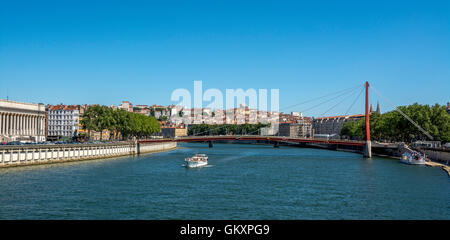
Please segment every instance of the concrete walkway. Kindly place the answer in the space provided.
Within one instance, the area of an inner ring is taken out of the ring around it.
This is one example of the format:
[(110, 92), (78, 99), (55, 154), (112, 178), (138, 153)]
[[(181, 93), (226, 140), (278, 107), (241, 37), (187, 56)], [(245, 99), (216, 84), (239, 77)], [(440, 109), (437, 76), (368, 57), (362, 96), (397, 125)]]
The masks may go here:
[(427, 161), (424, 163), (428, 166), (435, 167), (440, 167), (445, 171), (446, 171), (450, 178), (450, 166), (448, 166), (444, 164), (439, 163), (431, 161)]

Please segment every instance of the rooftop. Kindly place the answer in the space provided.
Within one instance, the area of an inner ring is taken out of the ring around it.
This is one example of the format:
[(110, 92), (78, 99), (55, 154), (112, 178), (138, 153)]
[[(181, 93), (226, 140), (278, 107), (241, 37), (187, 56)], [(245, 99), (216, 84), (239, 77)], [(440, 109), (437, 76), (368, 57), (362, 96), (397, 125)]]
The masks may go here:
[(335, 116), (323, 117), (319, 118), (315, 118), (315, 120), (330, 119), (345, 118), (352, 118), (363, 117), (366, 115), (364, 114), (358, 114), (356, 115), (345, 115)]

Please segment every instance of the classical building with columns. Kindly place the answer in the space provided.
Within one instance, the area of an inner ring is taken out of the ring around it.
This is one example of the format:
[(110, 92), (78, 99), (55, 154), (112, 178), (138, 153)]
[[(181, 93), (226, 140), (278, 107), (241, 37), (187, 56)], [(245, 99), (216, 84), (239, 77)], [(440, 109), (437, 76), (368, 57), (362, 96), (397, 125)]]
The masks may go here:
[(6, 142), (15, 141), (32, 141), (34, 142), (45, 141), (45, 130), (46, 116), (45, 105), (43, 104), (26, 103), (0, 99), (0, 141)]

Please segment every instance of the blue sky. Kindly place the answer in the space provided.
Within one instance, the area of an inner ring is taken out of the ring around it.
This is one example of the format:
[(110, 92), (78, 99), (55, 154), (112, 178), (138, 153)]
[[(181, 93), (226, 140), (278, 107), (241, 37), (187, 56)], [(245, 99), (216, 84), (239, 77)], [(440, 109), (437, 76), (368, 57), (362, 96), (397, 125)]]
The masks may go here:
[[(0, 98), (21, 101), (54, 104), (118, 104), (124, 99), (136, 104), (171, 104), (170, 95), (178, 87), (193, 91), (193, 80), (202, 80), (204, 89), (217, 88), (225, 92), (226, 88), (280, 89), (280, 109), (331, 92), (351, 87), (368, 81), (379, 91), (397, 105), (446, 103), (450, 98), (450, 1), (16, 1), (1, 1), (0, 14)], [(329, 111), (327, 115), (342, 114), (347, 111), (357, 93)], [(306, 115), (319, 116), (335, 104), (338, 100), (305, 112)], [(371, 92), (371, 101), (375, 106), (378, 99), (383, 111), (393, 109)], [(363, 113), (363, 96), (349, 113)], [(303, 111), (313, 104), (297, 106), (284, 111)]]

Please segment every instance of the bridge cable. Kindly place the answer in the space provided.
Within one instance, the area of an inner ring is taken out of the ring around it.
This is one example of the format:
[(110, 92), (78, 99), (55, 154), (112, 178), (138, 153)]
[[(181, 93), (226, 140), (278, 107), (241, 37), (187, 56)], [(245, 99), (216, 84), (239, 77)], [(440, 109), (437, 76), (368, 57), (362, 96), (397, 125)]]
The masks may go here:
[[(345, 95), (353, 91), (362, 85), (360, 84), (355, 86), (331, 93), (309, 100), (296, 104), (287, 107), (281, 108), (278, 110), (280, 111), (283, 109), (289, 108), (300, 105), (327, 97), (332, 96), (336, 94), (341, 93), (343, 93), (330, 99), (324, 101), (314, 106), (303, 111), (302, 112), (308, 111), (330, 101)], [(198, 135), (222, 128), (227, 126), (227, 124), (222, 124), (222, 125), (215, 127), (217, 128), (209, 129), (209, 130), (193, 134), (192, 136), (198, 136)], [(253, 133), (257, 131), (254, 131), (250, 133)], [(259, 130), (260, 129), (256, 130), (259, 131)]]
[(295, 104), (279, 109), (279, 110), (283, 110), (289, 108), (300, 105), (310, 102), (327, 97), (336, 94), (349, 90), (356, 88), (360, 86), (360, 83), (359, 85), (348, 88), (335, 92), (329, 93), (319, 97), (315, 98), (302, 102)]
[[(319, 116), (319, 117), (323, 117), (326, 113), (333, 109), (337, 106), (341, 104), (343, 102), (349, 98), (343, 98), (341, 101), (334, 105), (330, 108), (320, 115)], [(352, 90), (356, 93), (358, 92), (356, 91)], [(357, 90), (356, 88), (355, 90)]]
[[(356, 90), (358, 90), (358, 88), (354, 88), (339, 95), (333, 98), (327, 100), (317, 105), (313, 106), (314, 107), (307, 109), (309, 110), (315, 107), (322, 105), (322, 104), (327, 102), (333, 100), (342, 96), (349, 95), (349, 93), (356, 93), (355, 89)], [(348, 99), (344, 97), (343, 100), (342, 100), (333, 106), (321, 115), (325, 115), (324, 114), (332, 109), (343, 102)], [(251, 135), (256, 132), (260, 130), (258, 129), (256, 130), (246, 134), (248, 134)], [(301, 111), (303, 112), (307, 111), (306, 109), (305, 111)], [(364, 89), (363, 87), (362, 89)]]
[(432, 140), (434, 140), (434, 138), (427, 132), (422, 128), (408, 116), (404, 113), (396, 106), (380, 93), (372, 86), (370, 86), (378, 96), (379, 96), (389, 104), (398, 112), (402, 115), (415, 126), (427, 136)]
[(365, 88), (363, 87), (360, 92), (358, 96), (356, 97), (351, 105), (344, 115), (347, 115), (354, 105), (361, 95)]
[(351, 92), (355, 90), (356, 89), (352, 89), (349, 91), (347, 91), (342, 94), (341, 94), (330, 99), (324, 101), (311, 107), (306, 109), (300, 112), (305, 112), (315, 108), (324, 104), (332, 100), (334, 100)]

